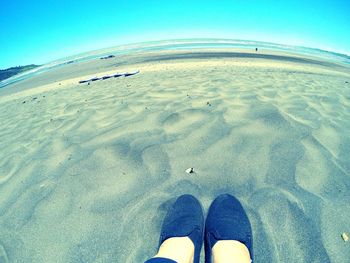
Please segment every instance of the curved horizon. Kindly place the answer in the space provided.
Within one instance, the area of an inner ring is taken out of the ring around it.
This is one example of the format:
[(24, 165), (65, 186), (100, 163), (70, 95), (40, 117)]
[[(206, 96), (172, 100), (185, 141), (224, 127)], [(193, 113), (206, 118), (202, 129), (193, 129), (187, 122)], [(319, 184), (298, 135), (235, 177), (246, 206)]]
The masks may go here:
[(348, 31), (350, 23), (348, 13), (349, 3), (343, 0), (329, 1), (306, 1), (297, 0), (277, 3), (273, 1), (233, 1), (223, 0), (219, 5), (212, 1), (179, 1), (175, 3), (153, 0), (145, 2), (141, 1), (132, 4), (126, 1), (119, 1), (107, 0), (103, 2), (91, 1), (87, 2), (62, 0), (58, 2), (39, 0), (34, 3), (21, 0), (14, 2), (3, 3), (0, 14), (1, 34), (0, 48), (2, 52), (0, 60), (0, 68), (5, 68), (17, 65), (36, 64), (43, 64), (64, 57), (93, 50), (125, 44), (163, 39), (206, 38), (251, 39), (258, 41), (277, 43), (284, 45), (302, 46), (350, 55), (350, 38)]
[(172, 50), (173, 51), (183, 50), (185, 53), (190, 51), (199, 54), (204, 50), (207, 54), (209, 49), (214, 53), (214, 49), (221, 50), (229, 49), (230, 56), (240, 57), (240, 55), (248, 54), (255, 55), (255, 48), (259, 48), (259, 51), (264, 50), (266, 52), (256, 54), (256, 58), (263, 56), (267, 57), (275, 51), (290, 54), (290, 57), (285, 56), (285, 58), (296, 59), (301, 55), (309, 60), (334, 62), (343, 64), (350, 65), (350, 57), (346, 55), (329, 51), (307, 47), (288, 45), (284, 45), (276, 43), (249, 40), (229, 39), (197, 38), (190, 39), (168, 39), (156, 41), (150, 41), (126, 44), (88, 51), (57, 59), (41, 65), (38, 67), (23, 72), (6, 79), (0, 81), (0, 88), (2, 88), (16, 82), (29, 78), (34, 75), (38, 75), (54, 69), (63, 65), (73, 63), (78, 63), (97, 59), (108, 55), (123, 56), (132, 54), (133, 52), (142, 54), (144, 50), (155, 52)]
[[(289, 49), (290, 52), (294, 48), (314, 50), (327, 53), (331, 53), (337, 56), (343, 56), (350, 60), (350, 54), (338, 52), (336, 51), (323, 49), (315, 47), (305, 46), (299, 45), (285, 44), (274, 42), (264, 41), (249, 39), (241, 39), (219, 38), (207, 38), (189, 38), (167, 39), (161, 39), (146, 41), (135, 42), (123, 43), (116, 45), (103, 47), (84, 51), (72, 54), (68, 54), (67, 56), (59, 57), (53, 59), (49, 61), (42, 63), (27, 63), (26, 65), (35, 64), (41, 66), (47, 65), (53, 63), (63, 60), (68, 60), (75, 57), (87, 55), (94, 52), (101, 52), (100, 55), (114, 52), (112, 49), (117, 49), (123, 47), (129, 47), (137, 45), (145, 45), (155, 43), (169, 42), (170, 46), (174, 44), (173, 42), (180, 41), (188, 42), (193, 41), (199, 44), (205, 43), (203, 41), (214, 41), (214, 42), (205, 42), (211, 44), (217, 41), (229, 41), (225, 44), (232, 44), (232, 42), (238, 42), (234, 44), (241, 45), (246, 45), (248, 46), (246, 42), (252, 42), (257, 45), (261, 44), (274, 45), (279, 48), (283, 47)], [(24, 64), (22, 65), (14, 65), (10, 67), (25, 66)], [(105, 50), (111, 50), (113, 51), (107, 52), (102, 52)], [(0, 68), (1, 70), (6, 68)]]
[[(131, 42), (123, 43), (115, 45), (102, 47), (85, 51), (78, 53), (73, 54), (63, 57), (57, 58), (48, 62), (43, 64), (46, 64), (71, 57), (102, 50), (118, 48), (126, 46), (131, 46), (143, 44), (148, 44), (162, 42), (188, 41), (202, 41), (206, 40), (211, 41), (220, 41), (243, 42), (253, 42), (257, 44), (266, 44), (282, 46), (289, 48), (301, 48), (321, 51), (331, 53), (338, 55), (350, 57), (350, 53), (332, 50), (329, 50), (321, 48), (309, 46), (298, 45), (278, 43), (278, 42), (263, 41), (251, 39), (244, 39), (222, 38), (196, 37), (198, 38), (178, 38), (160, 39), (156, 39), (147, 41)], [(198, 42), (201, 43), (203, 42)]]

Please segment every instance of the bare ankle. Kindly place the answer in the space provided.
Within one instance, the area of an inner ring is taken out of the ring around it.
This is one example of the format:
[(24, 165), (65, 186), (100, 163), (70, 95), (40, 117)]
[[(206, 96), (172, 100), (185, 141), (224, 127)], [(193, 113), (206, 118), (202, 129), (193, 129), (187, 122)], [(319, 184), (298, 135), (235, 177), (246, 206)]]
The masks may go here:
[(178, 263), (193, 263), (194, 253), (194, 245), (190, 238), (186, 237), (174, 237), (172, 238), (166, 239), (161, 245), (157, 254), (155, 257), (160, 257), (172, 259)]
[(234, 240), (220, 240), (214, 245), (212, 249), (213, 261), (215, 263), (250, 263), (251, 261), (249, 251), (247, 247), (242, 243), (238, 241)]

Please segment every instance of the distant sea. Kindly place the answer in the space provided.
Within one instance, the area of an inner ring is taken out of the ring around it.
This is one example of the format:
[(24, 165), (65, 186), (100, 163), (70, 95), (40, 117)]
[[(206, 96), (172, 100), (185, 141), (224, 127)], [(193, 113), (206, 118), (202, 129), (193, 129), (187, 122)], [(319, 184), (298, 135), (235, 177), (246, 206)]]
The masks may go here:
[(68, 63), (74, 63), (91, 60), (104, 56), (111, 55), (127, 55), (128, 53), (147, 52), (152, 52), (166, 50), (186, 50), (218, 48), (227, 48), (245, 50), (250, 51), (256, 48), (260, 49), (280, 51), (304, 55), (331, 60), (340, 63), (350, 64), (350, 56), (346, 55), (318, 49), (297, 46), (293, 46), (271, 43), (245, 40), (223, 39), (180, 39), (176, 40), (168, 40), (138, 43), (118, 46), (96, 50), (75, 55), (56, 60), (43, 65), (37, 68), (27, 71), (4, 80), (0, 82), (0, 88), (2, 88), (13, 83), (29, 78), (35, 75), (41, 74), (53, 69), (64, 66)]

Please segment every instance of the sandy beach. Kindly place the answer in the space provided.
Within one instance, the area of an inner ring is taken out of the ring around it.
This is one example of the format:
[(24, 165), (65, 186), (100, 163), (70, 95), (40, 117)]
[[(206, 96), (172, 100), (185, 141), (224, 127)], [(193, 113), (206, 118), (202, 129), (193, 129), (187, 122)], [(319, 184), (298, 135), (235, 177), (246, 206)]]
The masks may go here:
[[(246, 209), (253, 228), (254, 254), (257, 263), (276, 262), (300, 262), (339, 263), (350, 262), (350, 242), (344, 242), (341, 235), (350, 231), (350, 66), (325, 60), (266, 51), (255, 53), (225, 50), (200, 52), (166, 51), (69, 64), (0, 89), (0, 262), (62, 263), (67, 262), (142, 262), (156, 253), (161, 223), (169, 205), (180, 195), (186, 193), (195, 195), (201, 202), (206, 212), (212, 200), (220, 193), (230, 193), (239, 198)], [(128, 72), (140, 70), (135, 76), (114, 78), (81, 84), (78, 80), (120, 72)], [(185, 169), (194, 167), (195, 173), (187, 174)]]

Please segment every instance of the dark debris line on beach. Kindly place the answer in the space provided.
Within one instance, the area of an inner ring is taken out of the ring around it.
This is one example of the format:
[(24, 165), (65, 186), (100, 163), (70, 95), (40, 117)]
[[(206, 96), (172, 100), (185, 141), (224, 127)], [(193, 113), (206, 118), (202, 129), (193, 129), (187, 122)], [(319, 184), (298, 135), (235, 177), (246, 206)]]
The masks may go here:
[(105, 79), (121, 77), (122, 76), (127, 77), (135, 75), (139, 73), (139, 71), (135, 71), (133, 72), (117, 73), (113, 75), (107, 75), (100, 77), (94, 77), (90, 79), (84, 80), (79, 81), (79, 85), (80, 84), (84, 83), (89, 82), (87, 83), (92, 82), (99, 80), (105, 80)]
[(107, 56), (106, 56), (99, 58), (103, 60), (104, 59), (108, 59), (116, 57), (113, 55), (109, 55)]

